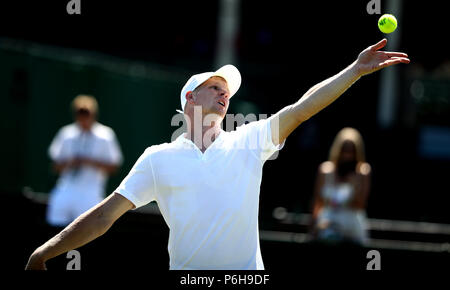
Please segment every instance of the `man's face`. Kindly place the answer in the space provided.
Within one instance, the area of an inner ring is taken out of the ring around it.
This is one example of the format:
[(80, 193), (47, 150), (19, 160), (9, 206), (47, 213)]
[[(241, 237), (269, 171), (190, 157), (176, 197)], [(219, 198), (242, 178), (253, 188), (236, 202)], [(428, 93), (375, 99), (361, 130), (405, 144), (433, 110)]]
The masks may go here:
[(349, 162), (356, 161), (356, 149), (354, 144), (350, 141), (345, 141), (342, 147), (341, 151), (340, 158), (339, 158), (341, 162)]
[(95, 117), (93, 113), (87, 109), (83, 108), (78, 108), (75, 113), (75, 117), (76, 121), (83, 130), (90, 130), (90, 129), (95, 121)]
[(229, 97), (230, 95), (226, 81), (220, 77), (212, 77), (205, 82), (193, 92), (194, 98), (195, 106), (202, 106), (202, 111), (203, 115), (213, 114), (217, 114), (224, 118), (226, 114), (229, 104)]

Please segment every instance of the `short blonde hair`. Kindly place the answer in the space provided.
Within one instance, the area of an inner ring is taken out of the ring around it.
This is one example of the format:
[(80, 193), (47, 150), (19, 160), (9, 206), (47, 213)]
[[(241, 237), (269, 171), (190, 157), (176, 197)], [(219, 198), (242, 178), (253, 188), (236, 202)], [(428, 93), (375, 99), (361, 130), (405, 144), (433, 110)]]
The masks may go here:
[(73, 100), (71, 106), (74, 113), (78, 110), (81, 109), (85, 109), (92, 113), (92, 114), (96, 115), (98, 111), (98, 104), (96, 98), (91, 95), (80, 94)]
[(343, 145), (346, 141), (350, 141), (354, 144), (356, 152), (356, 160), (359, 164), (359, 162), (365, 162), (366, 158), (365, 157), (365, 148), (363, 139), (359, 131), (355, 129), (350, 127), (346, 127), (339, 131), (334, 140), (331, 147), (329, 154), (329, 160), (335, 164), (337, 164), (340, 155), (342, 150)]

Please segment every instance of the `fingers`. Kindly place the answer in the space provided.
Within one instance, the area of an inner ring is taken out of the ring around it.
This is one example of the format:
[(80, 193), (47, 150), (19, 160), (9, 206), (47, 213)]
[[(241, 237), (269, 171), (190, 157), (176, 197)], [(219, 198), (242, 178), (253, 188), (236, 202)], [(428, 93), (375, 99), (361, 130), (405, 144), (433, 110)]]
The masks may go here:
[(406, 63), (406, 64), (410, 62), (410, 60), (408, 58), (404, 57), (394, 57), (390, 59), (383, 62), (379, 64), (379, 68), (384, 68), (393, 65), (401, 63)]
[(389, 60), (396, 62), (394, 63), (410, 63), (410, 62), (409, 58), (405, 57), (394, 57)]
[(385, 52), (388, 57), (402, 57), (406, 58), (409, 56), (405, 53), (397, 52)]
[(383, 39), (374, 45), (370, 46), (370, 50), (372, 51), (376, 51), (384, 47), (387, 43), (387, 39), (385, 38)]

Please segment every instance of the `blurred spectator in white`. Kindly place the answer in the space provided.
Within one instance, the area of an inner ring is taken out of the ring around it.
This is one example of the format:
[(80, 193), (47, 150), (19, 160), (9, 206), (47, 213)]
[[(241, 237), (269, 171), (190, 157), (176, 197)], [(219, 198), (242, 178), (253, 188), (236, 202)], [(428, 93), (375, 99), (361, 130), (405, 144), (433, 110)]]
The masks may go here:
[(353, 128), (344, 128), (336, 136), (331, 147), (329, 155), (329, 160), (323, 163), (319, 166), (315, 189), (313, 205), (313, 219), (312, 228), (315, 239), (322, 242), (337, 243), (347, 242), (358, 245), (365, 245), (368, 239), (366, 211), (365, 212), (368, 195), (370, 190), (371, 172), (371, 168), (369, 164), (365, 162), (365, 152), (363, 139), (359, 132)]
[(47, 211), (47, 222), (53, 226), (66, 226), (81, 214), (104, 199), (104, 192), (108, 176), (117, 171), (122, 162), (122, 154), (114, 131), (110, 128), (97, 122), (98, 105), (96, 100), (93, 96), (85, 95), (79, 95), (72, 101), (72, 106), (75, 122), (61, 128), (54, 138), (49, 148), (49, 155), (53, 162), (53, 167), (60, 176), (50, 195)]

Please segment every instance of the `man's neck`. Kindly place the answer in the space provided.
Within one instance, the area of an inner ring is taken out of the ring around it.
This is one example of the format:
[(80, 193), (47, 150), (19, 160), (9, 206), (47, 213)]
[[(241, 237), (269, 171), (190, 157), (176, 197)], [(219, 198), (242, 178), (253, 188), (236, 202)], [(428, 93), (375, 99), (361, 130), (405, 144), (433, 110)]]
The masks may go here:
[(188, 126), (187, 131), (184, 137), (190, 140), (203, 152), (217, 139), (222, 130), (221, 125), (221, 120), (219, 116), (217, 119), (210, 122), (205, 122), (211, 124), (205, 125), (201, 125), (204, 123), (203, 117), (201, 122), (192, 122)]
[(77, 123), (76, 124), (80, 130), (81, 131), (84, 133), (91, 132), (93, 127), (93, 124), (87, 127), (84, 127)]

